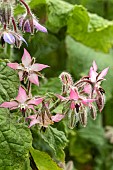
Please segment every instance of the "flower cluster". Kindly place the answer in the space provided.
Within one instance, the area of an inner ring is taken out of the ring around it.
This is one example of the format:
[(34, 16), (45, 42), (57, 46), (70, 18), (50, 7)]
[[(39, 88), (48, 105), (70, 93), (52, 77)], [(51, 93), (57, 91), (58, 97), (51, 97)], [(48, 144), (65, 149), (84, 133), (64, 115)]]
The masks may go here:
[[(22, 113), (22, 116), (24, 116), (26, 121), (30, 122), (29, 127), (31, 127), (36, 124), (38, 124), (42, 127), (47, 127), (55, 122), (59, 122), (60, 121), (66, 117), (68, 118), (69, 126), (72, 129), (79, 120), (83, 126), (87, 126), (87, 118), (89, 113), (93, 119), (95, 119), (97, 114), (97, 110), (102, 111), (104, 107), (105, 99), (104, 95), (105, 93), (104, 89), (101, 87), (101, 83), (106, 75), (108, 71), (108, 68), (106, 68), (102, 71), (98, 73), (97, 70), (97, 66), (95, 61), (93, 61), (93, 65), (90, 68), (90, 70), (88, 76), (83, 77), (78, 81), (75, 84), (73, 81), (70, 74), (66, 72), (62, 72), (60, 76), (59, 77), (61, 81), (62, 85), (62, 89), (61, 94), (57, 94), (51, 95), (48, 98), (45, 94), (45, 96), (38, 96), (32, 97), (31, 90), (31, 85), (34, 84), (38, 86), (39, 86), (39, 81), (38, 77), (43, 77), (43, 75), (39, 72), (43, 69), (49, 67), (48, 65), (47, 65), (36, 63), (34, 58), (32, 58), (26, 49), (24, 49), (24, 53), (22, 57), (22, 62), (21, 64), (15, 63), (7, 63), (7, 67), (8, 66), (13, 69), (18, 71), (20, 81), (27, 87), (26, 90), (24, 86), (20, 85), (17, 97), (8, 102), (5, 102), (0, 105), (0, 107), (8, 108), (11, 110), (15, 109), (19, 109)], [(61, 104), (63, 104), (63, 108), (61, 113), (54, 114), (54, 109), (60, 105)]]
[(21, 33), (18, 29), (17, 25), (19, 25), (19, 27), (22, 31), (23, 32), (28, 32), (33, 34), (35, 29), (38, 31), (45, 32), (47, 32), (47, 30), (44, 26), (40, 25), (38, 21), (34, 15), (32, 13), (29, 7), (25, 1), (24, 0), (20, 0), (20, 3), (25, 7), (26, 11), (26, 13), (21, 16), (18, 21), (19, 22), (16, 22), (13, 14), (13, 6), (14, 2), (10, 0), (2, 0), (0, 7), (0, 20), (2, 27), (0, 31), (0, 38), (2, 46), (3, 48), (5, 44), (5, 43), (12, 44), (10, 45), (14, 45), (18, 48), (20, 48), (20, 47), (23, 41), (24, 42), (27, 44), (27, 43), (23, 37), (22, 37)]
[(107, 73), (109, 68), (105, 68), (105, 69), (98, 73), (97, 70), (97, 66), (95, 61), (93, 61), (93, 63), (90, 69), (88, 76), (85, 76), (81, 78), (78, 82), (74, 83), (73, 82), (70, 74), (65, 72), (61, 73), (60, 78), (60, 79), (62, 83), (62, 94), (64, 95), (55, 95), (64, 103), (64, 107), (62, 111), (62, 112), (65, 116), (68, 115), (70, 122), (69, 120), (69, 125), (72, 129), (79, 120), (83, 126), (86, 126), (87, 125), (87, 121), (88, 113), (90, 113), (91, 117), (94, 119), (96, 119), (97, 112), (97, 108), (100, 112), (103, 110), (105, 102), (105, 91), (101, 86), (101, 82), (106, 79), (104, 79)]

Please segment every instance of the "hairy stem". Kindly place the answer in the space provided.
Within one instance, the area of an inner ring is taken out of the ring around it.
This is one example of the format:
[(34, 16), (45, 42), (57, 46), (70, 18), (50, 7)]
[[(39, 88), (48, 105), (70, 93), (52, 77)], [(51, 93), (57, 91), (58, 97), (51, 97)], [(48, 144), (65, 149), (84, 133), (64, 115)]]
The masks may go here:
[(29, 7), (24, 0), (20, 0), (20, 2), (24, 5), (26, 9), (28, 14), (31, 14), (31, 11)]

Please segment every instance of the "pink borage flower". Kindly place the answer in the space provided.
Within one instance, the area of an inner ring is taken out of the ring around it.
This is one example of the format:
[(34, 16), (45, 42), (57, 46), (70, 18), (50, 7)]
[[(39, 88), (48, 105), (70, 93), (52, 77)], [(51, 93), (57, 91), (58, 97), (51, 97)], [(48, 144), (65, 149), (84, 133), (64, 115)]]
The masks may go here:
[(104, 78), (108, 72), (109, 68), (109, 67), (106, 68), (99, 73), (97, 73), (97, 70), (98, 68), (95, 61), (94, 60), (91, 68), (90, 66), (89, 76), (89, 80), (93, 83), (97, 83), (103, 81), (101, 80), (106, 80)]
[(30, 99), (27, 95), (25, 90), (21, 85), (19, 88), (18, 95), (15, 100), (11, 100), (10, 102), (5, 102), (0, 105), (0, 107), (6, 108), (10, 108), (8, 109), (13, 110), (19, 108), (24, 114), (27, 109), (31, 109), (35, 112), (34, 106), (36, 106), (40, 104), (43, 100), (43, 98), (32, 98)]
[(39, 85), (39, 83), (38, 76), (42, 76), (39, 71), (43, 70), (45, 68), (50, 67), (47, 65), (37, 63), (33, 63), (35, 62), (33, 57), (33, 60), (30, 55), (27, 51), (28, 50), (24, 49), (24, 53), (22, 57), (22, 64), (14, 63), (8, 63), (7, 65), (11, 68), (17, 70), (18, 70), (20, 81), (24, 80), (24, 79), (28, 78), (30, 82), (34, 84)]
[(81, 105), (81, 104), (86, 106), (90, 105), (88, 104), (91, 103), (95, 101), (95, 99), (86, 99), (80, 96), (79, 96), (78, 92), (76, 88), (71, 87), (70, 89), (70, 93), (69, 97), (64, 97), (60, 95), (57, 95), (57, 97), (61, 99), (63, 101), (65, 101), (70, 102), (70, 106), (71, 110), (76, 109), (76, 112), (79, 112), (79, 108)]

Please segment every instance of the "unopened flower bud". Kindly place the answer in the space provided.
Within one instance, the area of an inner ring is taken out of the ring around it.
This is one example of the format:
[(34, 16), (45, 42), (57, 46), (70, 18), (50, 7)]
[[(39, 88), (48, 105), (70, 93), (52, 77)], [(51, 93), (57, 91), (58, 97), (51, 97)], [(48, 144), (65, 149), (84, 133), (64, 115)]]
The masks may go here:
[(68, 125), (70, 129), (73, 129), (75, 126), (75, 114), (74, 110), (70, 110), (68, 113), (68, 117), (69, 121)]
[(103, 110), (105, 103), (105, 97), (104, 93), (103, 93), (98, 90), (98, 91), (97, 95), (98, 93), (96, 103), (98, 108), (100, 112)]
[(90, 110), (90, 114), (93, 120), (94, 119), (95, 120), (97, 115), (97, 111), (95, 106), (93, 105), (91, 105)]
[(74, 85), (73, 84), (73, 81), (71, 75), (70, 74), (66, 72), (62, 72), (59, 77), (62, 83), (62, 91), (63, 93), (67, 93), (68, 89), (69, 91), (70, 86)]
[(85, 109), (84, 108), (83, 112), (80, 112), (79, 115), (80, 121), (83, 126), (86, 127), (87, 123), (87, 113)]
[(2, 24), (6, 24), (7, 25), (8, 24), (9, 26), (11, 15), (12, 17), (12, 10), (11, 3), (10, 2), (6, 0), (7, 1), (3, 1), (0, 6), (0, 20)]
[(62, 84), (70, 86), (73, 85), (73, 81), (71, 75), (70, 74), (66, 72), (62, 72), (59, 77), (62, 83)]

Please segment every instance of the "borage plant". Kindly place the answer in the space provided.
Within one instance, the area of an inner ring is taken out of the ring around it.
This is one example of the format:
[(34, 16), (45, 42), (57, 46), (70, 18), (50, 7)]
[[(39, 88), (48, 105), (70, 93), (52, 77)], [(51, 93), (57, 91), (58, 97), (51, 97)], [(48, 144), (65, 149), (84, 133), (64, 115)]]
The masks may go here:
[[(96, 119), (98, 109), (100, 112), (103, 110), (105, 103), (105, 90), (101, 87), (101, 82), (104, 81), (109, 68), (106, 68), (100, 72), (97, 71), (97, 65), (94, 60), (90, 69), (88, 75), (84, 76), (76, 82), (74, 82), (70, 74), (66, 72), (62, 72), (59, 77), (61, 81), (62, 90), (60, 94), (52, 93), (47, 92), (45, 95), (37, 95), (33, 96), (32, 92), (33, 84), (39, 87), (38, 89), (40, 90), (39, 78), (45, 78), (43, 74), (40, 71), (46, 68), (49, 69), (47, 65), (35, 63), (35, 57), (31, 58), (29, 53), (25, 48), (22, 58), (22, 63), (13, 63), (8, 61), (6, 68), (10, 67), (11, 72), (16, 75), (14, 71), (18, 73), (20, 84), (18, 88), (18, 95), (13, 98), (11, 97), (2, 100), (0, 105), (1, 111), (0, 110), (1, 116), (5, 123), (1, 123), (0, 127), (4, 126), (1, 136), (3, 136), (3, 146), (6, 147), (7, 146), (4, 142), (6, 138), (9, 144), (9, 149), (7, 149), (7, 161), (9, 158), (9, 163), (5, 166), (2, 162), (0, 166), (6, 169), (10, 168), (12, 170), (23, 170), (23, 166), (28, 169), (31, 167), (33, 170), (39, 168), (40, 170), (45, 169), (51, 169), (51, 165), (54, 170), (59, 170), (66, 167), (64, 164), (64, 154), (63, 150), (66, 145), (67, 140), (63, 132), (56, 129), (58, 122), (66, 122), (69, 128), (73, 129), (76, 125), (80, 124), (85, 127), (87, 124), (88, 116), (90, 116), (94, 119)], [(20, 31), (29, 33), (34, 34), (35, 31), (39, 31), (47, 33), (47, 29), (43, 26), (39, 24), (38, 20), (36, 18), (32, 13), (29, 7), (24, 0), (20, 0), (20, 3), (25, 7), (26, 13), (20, 17), (19, 16), (18, 25), (13, 14), (12, 4), (16, 3), (8, 0), (4, 0), (1, 2), (0, 15), (0, 20), (3, 27), (0, 31), (0, 35), (2, 47), (4, 47), (6, 43), (13, 45), (20, 49), (23, 40), (27, 44)], [(45, 153), (40, 151), (44, 147), (36, 146), (41, 142), (46, 146), (48, 142), (49, 152), (49, 154), (53, 157), (54, 161)], [(6, 112), (4, 116), (2, 113), (2, 108), (8, 108), (3, 112)], [(1, 156), (0, 159), (4, 162), (5, 158)], [(54, 111), (60, 107), (60, 112)], [(6, 89), (6, 93), (9, 93)], [(4, 129), (6, 124), (6, 130)], [(8, 131), (8, 134), (4, 133)], [(30, 136), (32, 131), (32, 137)], [(47, 165), (49, 161), (50, 165)], [(15, 163), (12, 161), (15, 160)], [(20, 147), (18, 148), (18, 144)], [(17, 159), (15, 158), (17, 155)]]

